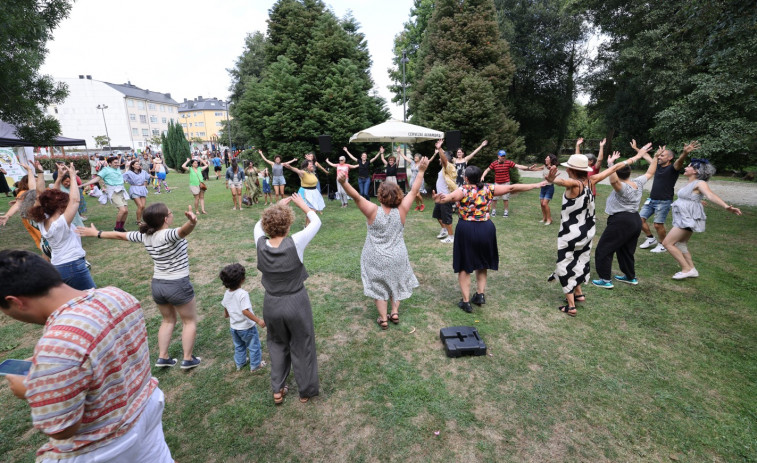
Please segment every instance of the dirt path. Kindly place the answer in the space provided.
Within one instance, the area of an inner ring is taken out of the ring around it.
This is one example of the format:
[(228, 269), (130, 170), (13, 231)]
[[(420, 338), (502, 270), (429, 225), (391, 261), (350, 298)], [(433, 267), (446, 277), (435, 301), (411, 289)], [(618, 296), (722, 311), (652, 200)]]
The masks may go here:
[[(757, 183), (734, 182), (719, 180), (712, 180), (708, 182), (711, 189), (726, 202), (731, 204), (740, 205), (757, 206)], [(524, 177), (538, 178), (542, 177), (542, 172), (520, 171), (520, 175)], [(686, 179), (681, 176), (675, 186), (675, 192), (686, 184)], [(648, 182), (644, 187), (647, 192), (651, 189), (652, 182)], [(562, 177), (566, 179), (567, 175), (561, 168)], [(601, 184), (609, 185), (609, 181), (606, 178)]]

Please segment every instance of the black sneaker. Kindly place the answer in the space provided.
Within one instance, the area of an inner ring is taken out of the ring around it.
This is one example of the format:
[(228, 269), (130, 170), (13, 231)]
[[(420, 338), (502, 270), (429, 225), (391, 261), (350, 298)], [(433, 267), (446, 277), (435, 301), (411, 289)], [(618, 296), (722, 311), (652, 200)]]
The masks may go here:
[(161, 368), (174, 366), (177, 362), (176, 358), (170, 359), (158, 358), (155, 365), (157, 367), (161, 367)]
[(196, 367), (200, 365), (201, 360), (202, 359), (193, 355), (191, 360), (183, 360), (181, 364), (181, 369), (191, 369)]
[(478, 293), (476, 292), (473, 297), (472, 297), (470, 302), (479, 306), (480, 306), (486, 303), (484, 294), (482, 293)]
[(459, 303), (458, 302), (458, 307), (460, 308), (467, 313), (472, 313), (473, 309), (470, 303), (471, 302), (465, 302), (461, 299)]

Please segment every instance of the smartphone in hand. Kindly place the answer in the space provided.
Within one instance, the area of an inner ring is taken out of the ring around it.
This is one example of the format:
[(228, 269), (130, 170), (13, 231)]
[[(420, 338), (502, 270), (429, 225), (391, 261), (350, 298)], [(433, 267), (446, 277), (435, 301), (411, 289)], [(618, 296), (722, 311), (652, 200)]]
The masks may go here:
[(12, 359), (8, 359), (0, 363), (0, 376), (9, 375), (17, 375), (26, 376), (30, 370), (32, 363), (31, 361)]

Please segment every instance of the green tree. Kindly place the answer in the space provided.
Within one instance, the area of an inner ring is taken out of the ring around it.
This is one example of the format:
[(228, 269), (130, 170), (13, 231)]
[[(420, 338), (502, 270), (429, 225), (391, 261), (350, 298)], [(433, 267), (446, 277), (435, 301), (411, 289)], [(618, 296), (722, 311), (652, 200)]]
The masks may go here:
[(110, 143), (110, 138), (105, 135), (98, 135), (100, 136), (95, 136), (93, 137), (95, 144), (97, 148), (101, 148), (109, 145)]
[(237, 59), (233, 68), (227, 70), (231, 77), (231, 84), (228, 90), (231, 92), (230, 99), (233, 103), (238, 102), (244, 92), (246, 84), (249, 79), (260, 79), (265, 66), (266, 50), (266, 40), (263, 33), (257, 31), (246, 36), (244, 49), (241, 55)]
[[(462, 3), (456, 0), (438, 0), (419, 51), (419, 59), (416, 71), (417, 81), (410, 94), (410, 104), (414, 115), (413, 121), (442, 131), (461, 130), (464, 150), (468, 151), (485, 139), (490, 140), (487, 149), (490, 154), (499, 149), (504, 149), (517, 156), (524, 153), (523, 139), (517, 135), (518, 124), (509, 117), (505, 104), (514, 70), (509, 54), (507, 43), (501, 38), (497, 23), (495, 7), (492, 0), (473, 0)], [(473, 161), (482, 165), (491, 161), (491, 156), (479, 156)]]
[(516, 69), (508, 94), (508, 104), (514, 118), (520, 125), (520, 134), (524, 137), (527, 152), (537, 154), (555, 150), (561, 144), (565, 134), (575, 95), (575, 82), (586, 32), (581, 15), (576, 14), (565, 0), (545, 0), (535, 1), (513, 0), (493, 0), (499, 16), (499, 24), (502, 37), (508, 42), (512, 59)]
[(234, 127), (243, 126), (249, 135), (245, 142), (276, 154), (299, 155), (314, 149), (318, 134), (330, 134), (336, 147), (346, 143), (350, 135), (360, 129), (386, 120), (388, 114), (380, 97), (371, 92), (373, 85), (369, 70), (370, 58), (363, 34), (359, 32), (359, 25), (350, 15), (340, 20), (320, 2), (307, 0), (280, 0), (272, 7), (267, 39), (267, 60), (276, 54), (274, 60), (267, 63), (260, 80), (252, 79), (247, 81), (243, 97), (232, 108)]
[(67, 94), (66, 86), (56, 82), (49, 76), (39, 74), (39, 69), (43, 62), (47, 52), (46, 43), (52, 36), (53, 29), (69, 14), (72, 2), (64, 0), (33, 1), (29, 0), (5, 0), (2, 5), (0, 17), (0, 96), (0, 120), (17, 125), (17, 135), (40, 146), (49, 143), (60, 133), (60, 125), (56, 119), (43, 113), (43, 107), (63, 101)]
[(168, 126), (168, 128), (163, 145), (163, 153), (166, 164), (173, 169), (178, 170), (183, 163), (190, 155), (190, 147), (180, 123), (171, 121)]

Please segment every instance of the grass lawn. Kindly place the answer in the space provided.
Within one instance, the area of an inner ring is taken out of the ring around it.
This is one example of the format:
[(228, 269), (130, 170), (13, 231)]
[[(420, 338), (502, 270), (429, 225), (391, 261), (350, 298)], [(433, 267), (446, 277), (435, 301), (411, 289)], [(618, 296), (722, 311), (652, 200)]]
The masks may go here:
[[(452, 248), (433, 239), (440, 227), (431, 217), (430, 199), (424, 213), (410, 212), (404, 236), (420, 286), (400, 307), (401, 323), (382, 332), (377, 326), (374, 302), (363, 296), (359, 262), (366, 222), (352, 202), (347, 210), (328, 200), (321, 230), (306, 251), (307, 285), (314, 313), (322, 395), (306, 405), (298, 403), (294, 378), (283, 406), (273, 406), (268, 373), (235, 372), (229, 328), (220, 305), (224, 290), (216, 275), (224, 265), (238, 261), (247, 267), (247, 283), (256, 313), (262, 315), (262, 293), (251, 232), (263, 206), (232, 212), (230, 195), (220, 181), (210, 180), (207, 211), (189, 239), (191, 276), (197, 294), (200, 317), (195, 353), (203, 358), (202, 366), (190, 371), (153, 369), (168, 400), (162, 424), (173, 455), (179, 462), (318, 461), (378, 462), (389, 461), (616, 461), (757, 461), (757, 314), (756, 308), (757, 208), (743, 208), (744, 217), (736, 217), (715, 206), (707, 206), (707, 232), (695, 236), (690, 245), (700, 277), (677, 282), (670, 278), (679, 268), (670, 256), (637, 251), (638, 287), (617, 284), (614, 290), (586, 287), (587, 300), (573, 319), (555, 310), (564, 297), (558, 284), (545, 282), (555, 263), (557, 225), (541, 225), (537, 191), (512, 197), (509, 218), (496, 217), (501, 269), (490, 274), (486, 305), (469, 315), (456, 307), (460, 294), (451, 266)], [(161, 319), (150, 296), (151, 260), (141, 245), (88, 238), (83, 242), (98, 286), (115, 285), (139, 297), (145, 310), (152, 358), (157, 358), (157, 331)], [(32, 429), (27, 405), (0, 384), (0, 461), (30, 461), (45, 437)], [(476, 325), (489, 349), (486, 357), (447, 358), (438, 337), (440, 327)], [(0, 316), (0, 360), (30, 356), (42, 329)], [(191, 203), (187, 175), (169, 175), (176, 192), (149, 197), (147, 202), (166, 201), (182, 224), (180, 211)], [(0, 233), (0, 248), (33, 249), (33, 243), (16, 217)], [(88, 199), (90, 220), (103, 229), (112, 229), (115, 210)], [(603, 211), (609, 187), (599, 186), (597, 240), (607, 221)], [(170, 348), (174, 358), (181, 353), (179, 325)], [(133, 203), (126, 228), (136, 229)], [(559, 197), (552, 202), (553, 217), (559, 220)], [(293, 230), (304, 226), (300, 212)], [(0, 210), (6, 210), (7, 199), (0, 196)], [(260, 331), (266, 361), (265, 330)]]

